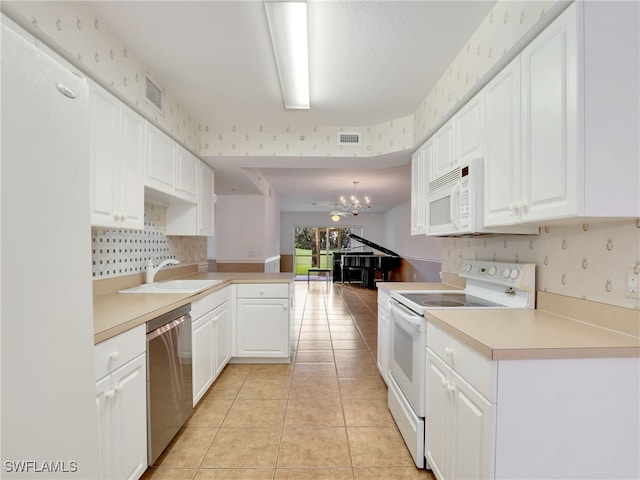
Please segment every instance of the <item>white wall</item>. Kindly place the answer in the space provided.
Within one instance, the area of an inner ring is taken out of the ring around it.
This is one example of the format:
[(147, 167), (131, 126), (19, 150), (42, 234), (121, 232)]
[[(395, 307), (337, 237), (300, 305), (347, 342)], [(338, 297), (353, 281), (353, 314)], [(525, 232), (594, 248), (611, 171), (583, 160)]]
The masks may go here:
[(363, 228), (362, 236), (367, 239), (382, 246), (389, 247), (385, 245), (384, 218), (384, 214), (380, 213), (367, 213), (356, 216), (343, 216), (338, 223), (332, 222), (328, 213), (282, 212), (280, 216), (280, 228), (281, 254), (294, 255), (294, 227), (309, 226), (338, 227), (357, 226)]
[(226, 195), (217, 197), (216, 216), (216, 260), (230, 262), (246, 262), (250, 261), (261, 262), (266, 258), (265, 245), (265, 199), (261, 196)]
[(264, 227), (265, 229), (265, 254), (266, 258), (272, 258), (280, 255), (281, 246), (280, 235), (280, 215), (279, 198), (269, 185), (264, 197), (265, 211)]
[(420, 260), (426, 260), (439, 262), (441, 258), (441, 249), (442, 241), (440, 238), (428, 237), (426, 235), (414, 236), (410, 236), (410, 217), (411, 213), (410, 208), (410, 202), (407, 202), (387, 212), (384, 217), (384, 229), (385, 235), (384, 246), (394, 251), (404, 258), (410, 258)]

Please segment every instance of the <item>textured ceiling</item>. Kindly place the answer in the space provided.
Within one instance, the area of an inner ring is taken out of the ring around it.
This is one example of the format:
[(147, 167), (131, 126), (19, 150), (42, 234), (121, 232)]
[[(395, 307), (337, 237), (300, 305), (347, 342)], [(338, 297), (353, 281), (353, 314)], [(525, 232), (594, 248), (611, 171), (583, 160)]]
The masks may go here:
[[(311, 108), (308, 112), (284, 110), (263, 3), (259, 1), (131, 1), (91, 2), (92, 7), (113, 33), (143, 60), (159, 83), (173, 94), (203, 125), (334, 126), (370, 126), (413, 114), (496, 2), (489, 1), (339, 1), (308, 0)], [(378, 199), (377, 211), (384, 211), (409, 200), (409, 168), (397, 169), (398, 163), (408, 163), (407, 153), (400, 160), (397, 156), (369, 161), (375, 168), (363, 168), (335, 177), (330, 170), (342, 168), (339, 162), (319, 159), (306, 165), (316, 170), (295, 168), (295, 159), (275, 159), (268, 168), (265, 163), (243, 158), (235, 168), (232, 161), (221, 167), (216, 187), (220, 193), (256, 193), (251, 183), (238, 174), (236, 167), (258, 167), (280, 197), (283, 210), (312, 211), (310, 201), (332, 201), (336, 196), (329, 186), (340, 183), (341, 191), (349, 190), (354, 177), (361, 176), (363, 186), (369, 183), (371, 196)]]

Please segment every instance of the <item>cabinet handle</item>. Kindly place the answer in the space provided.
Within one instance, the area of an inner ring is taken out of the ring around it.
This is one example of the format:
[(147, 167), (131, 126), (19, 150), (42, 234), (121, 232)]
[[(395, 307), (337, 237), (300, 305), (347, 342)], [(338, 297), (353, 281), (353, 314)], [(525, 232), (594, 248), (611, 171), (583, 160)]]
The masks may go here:
[(109, 354), (109, 359), (110, 361), (114, 361), (118, 359), (119, 357), (119, 351), (114, 351)]
[(115, 391), (113, 390), (109, 390), (105, 395), (106, 398), (109, 399), (113, 399), (115, 396)]
[(124, 221), (127, 219), (127, 215), (128, 214), (124, 213), (122, 214), (121, 215), (121, 220)]
[(446, 387), (446, 388), (448, 392), (452, 393), (453, 392), (456, 390), (456, 387), (450, 383), (448, 381)]
[(445, 350), (445, 354), (447, 354), (449, 356), (453, 356), (454, 350), (454, 349), (450, 347), (446, 347)]
[(515, 203), (511, 202), (508, 207), (509, 211), (514, 212), (516, 210)]
[(260, 295), (264, 295), (265, 291), (264, 290), (260, 290)]
[(117, 385), (114, 389), (116, 394), (122, 392), (123, 388), (121, 385)]

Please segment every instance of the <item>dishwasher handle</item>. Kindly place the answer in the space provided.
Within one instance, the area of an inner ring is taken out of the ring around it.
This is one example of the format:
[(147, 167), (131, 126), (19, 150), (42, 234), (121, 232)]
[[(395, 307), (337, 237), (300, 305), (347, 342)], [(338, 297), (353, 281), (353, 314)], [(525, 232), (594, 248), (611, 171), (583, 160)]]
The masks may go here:
[(187, 313), (176, 319), (159, 327), (152, 331), (147, 333), (146, 337), (148, 342), (160, 336), (169, 331), (179, 327), (181, 325), (186, 321), (191, 319), (191, 314)]
[(149, 333), (153, 331), (182, 317), (187, 314), (191, 311), (191, 304), (186, 304), (174, 309), (169, 311), (154, 318), (150, 320), (146, 323), (146, 333)]

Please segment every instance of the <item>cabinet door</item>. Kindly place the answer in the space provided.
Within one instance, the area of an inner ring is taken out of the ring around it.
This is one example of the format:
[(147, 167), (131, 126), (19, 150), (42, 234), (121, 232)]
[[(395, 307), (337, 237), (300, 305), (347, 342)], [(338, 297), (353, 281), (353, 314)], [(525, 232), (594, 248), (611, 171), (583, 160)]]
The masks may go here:
[(198, 197), (198, 177), (200, 160), (181, 146), (177, 146), (176, 171), (176, 191), (179, 196), (194, 203), (197, 203)]
[(111, 471), (111, 461), (112, 457), (111, 442), (112, 437), (111, 416), (111, 405), (109, 400), (111, 387), (111, 381), (110, 376), (107, 376), (96, 382), (96, 397), (98, 444), (98, 463), (99, 479), (106, 479), (113, 478)]
[(520, 157), (520, 58), (518, 57), (508, 65), (485, 87), (483, 100), (484, 118), (484, 226), (507, 225), (518, 223), (519, 219), (514, 204), (520, 197), (521, 162)]
[(121, 227), (140, 229), (144, 229), (144, 186), (143, 173), (145, 146), (145, 120), (128, 107), (121, 105), (120, 110), (120, 153), (118, 165), (118, 210), (121, 216)]
[(424, 146), (414, 152), (411, 158), (411, 235), (420, 235), (426, 234), (426, 227), (424, 219), (425, 207), (425, 196), (427, 185), (427, 179), (424, 154)]
[(116, 195), (117, 175), (116, 164), (118, 160), (119, 112), (119, 101), (113, 96), (95, 84), (90, 83), (90, 123), (89, 127), (90, 141), (91, 203), (91, 225), (95, 226), (108, 227), (120, 226), (116, 214)]
[(232, 337), (232, 325), (231, 302), (228, 302), (217, 308), (214, 313), (215, 348), (214, 369), (214, 379), (218, 376), (229, 361), (231, 357)]
[(455, 140), (455, 146), (456, 164), (461, 165), (466, 163), (472, 160), (483, 156), (483, 128), (482, 93), (478, 93), (475, 97), (468, 102), (454, 117), (455, 132), (454, 136)]
[(209, 312), (192, 323), (192, 369), (193, 391), (193, 402), (194, 407), (207, 390), (213, 381), (214, 377), (213, 373), (214, 359), (214, 355), (213, 312)]
[(252, 357), (288, 357), (289, 325), (288, 299), (243, 299), (237, 300), (237, 356)]
[(377, 365), (384, 381), (387, 383), (389, 346), (388, 345), (388, 336), (389, 313), (385, 308), (378, 307), (378, 321), (377, 344)]
[(537, 37), (521, 54), (522, 96), (522, 192), (520, 200), (523, 204), (522, 218), (527, 221), (544, 220), (576, 215), (578, 211), (578, 186), (580, 181), (577, 168), (576, 113), (577, 94), (576, 71), (576, 14), (564, 14)]
[(426, 383), (425, 381), (426, 395), (425, 428), (425, 455), (429, 466), (436, 474), (439, 479), (446, 479), (451, 478), (449, 473), (448, 458), (450, 447), (450, 401), (448, 388), (449, 384), (448, 379), (450, 368), (435, 355), (431, 350), (427, 348)]
[(199, 161), (200, 165), (200, 186), (198, 206), (199, 226), (198, 232), (200, 236), (214, 236), (214, 228), (215, 224), (214, 219), (215, 206), (214, 183), (214, 171)]
[(495, 463), (494, 458), (495, 444), (495, 405), (491, 403), (459, 376), (456, 372), (452, 372), (450, 389), (453, 396), (452, 427), (453, 431), (451, 458), (451, 478), (486, 479), (494, 477)]
[(157, 128), (148, 122), (146, 122), (146, 139), (147, 143), (146, 154), (147, 159), (146, 164), (146, 178), (145, 185), (160, 191), (171, 195), (175, 195), (174, 187), (175, 183), (174, 177), (175, 175), (174, 166), (177, 144), (169, 137)]
[(435, 133), (433, 137), (434, 143), (434, 152), (432, 160), (431, 179), (434, 179), (449, 171), (455, 165), (454, 146), (454, 125), (452, 120), (450, 120)]
[(146, 355), (142, 354), (111, 374), (111, 384), (115, 395), (112, 400), (112, 450), (113, 454), (112, 471), (112, 478), (119, 478), (136, 479), (141, 477), (147, 467), (147, 406)]

